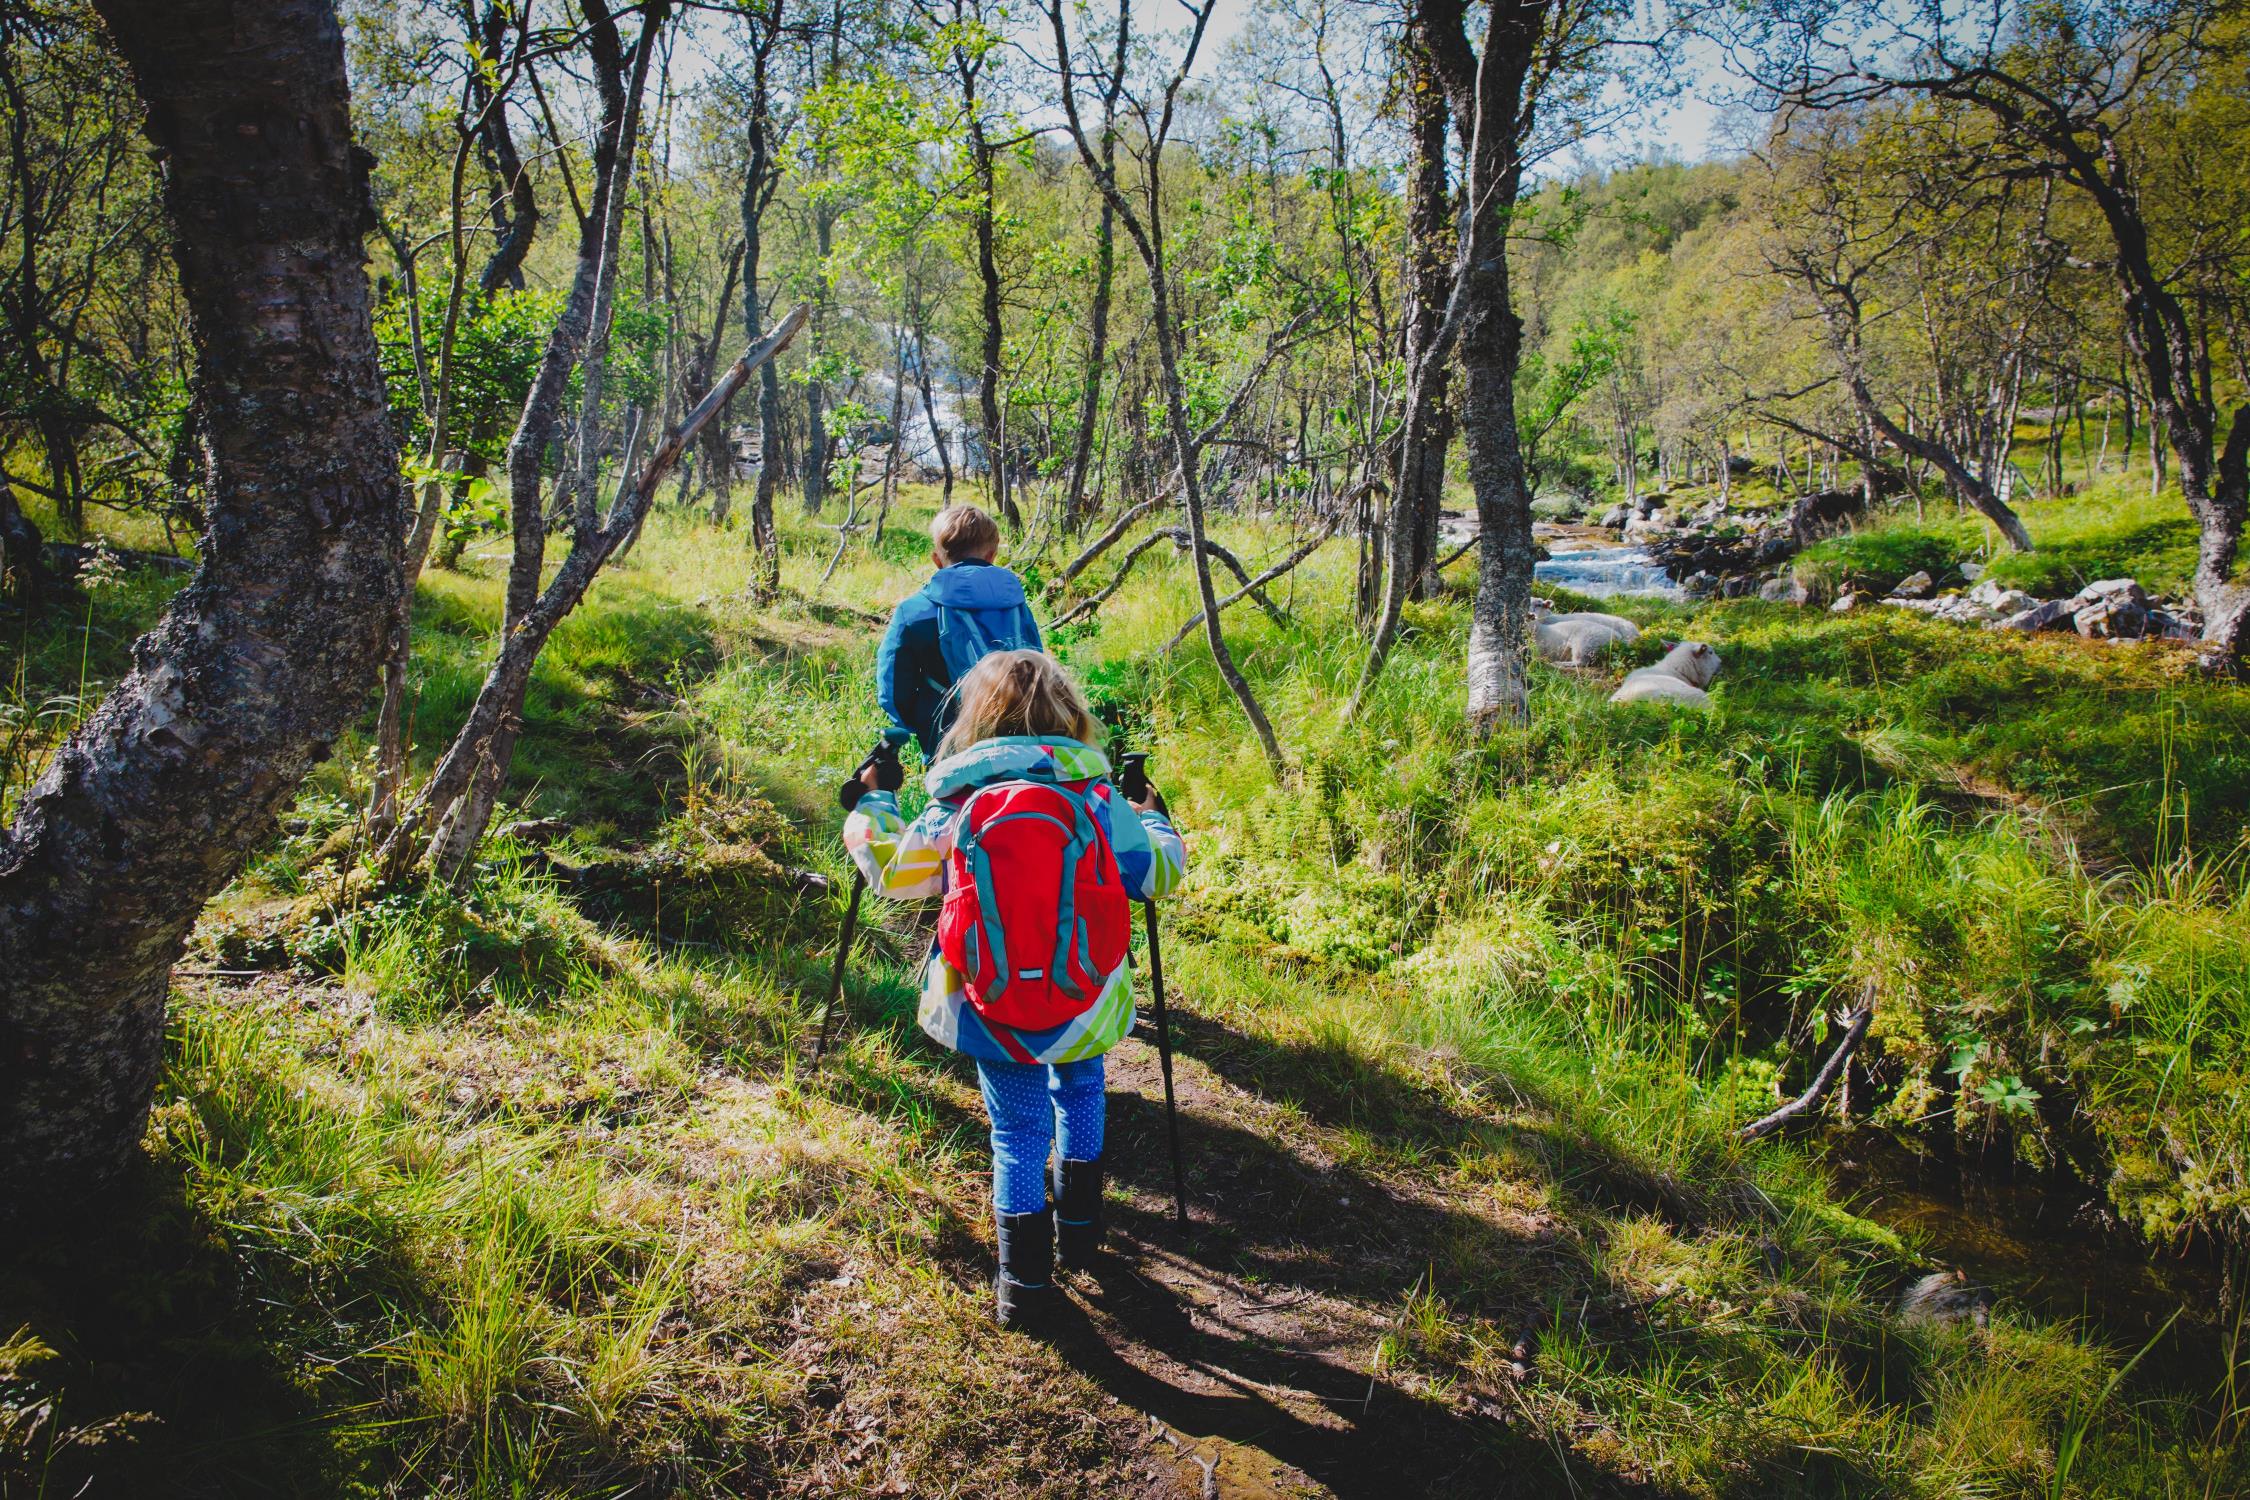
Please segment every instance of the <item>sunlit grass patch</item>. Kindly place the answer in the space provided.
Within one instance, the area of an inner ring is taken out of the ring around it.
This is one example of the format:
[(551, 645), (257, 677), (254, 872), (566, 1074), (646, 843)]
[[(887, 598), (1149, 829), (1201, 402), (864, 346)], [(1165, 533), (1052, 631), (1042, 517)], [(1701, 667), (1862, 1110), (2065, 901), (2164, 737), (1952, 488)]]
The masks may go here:
[[(1619, 713), (1604, 701), (1615, 672), (1534, 671), (1532, 726), (1473, 745), (1460, 721), (1466, 598), (1413, 603), (1391, 668), (1354, 724), (1339, 718), (1361, 664), (1345, 537), (1274, 590), (1287, 624), (1240, 604), (1225, 621), (1292, 763), (1275, 781), (1197, 633), (1166, 649), (1195, 604), (1192, 571), (1166, 547), (1060, 651), (1155, 770), (1190, 837), (1195, 874), (1164, 922), (1179, 1057), (1220, 1101), (1197, 1117), (1396, 1197), (1397, 1276), (1327, 1265), (1380, 1329), (1383, 1376), (1416, 1401), (1502, 1421), (1594, 1475), (1695, 1494), (2046, 1493), (2079, 1429), (2078, 1492), (2149, 1494), (2241, 1461), (2169, 1385), (2103, 1386), (2128, 1353), (2001, 1297), (1989, 1330), (1909, 1327), (1893, 1316), (1899, 1288), (1928, 1267), (1913, 1243), (1854, 1211), (1855, 1189), (1790, 1141), (1743, 1144), (1735, 1131), (1800, 1087), (1867, 985), (1880, 1009), (1851, 1110), (1907, 1137), (2105, 1174), (2113, 1203), (2160, 1237), (2239, 1211), (2242, 932), (2240, 690), (2183, 677), (2163, 652), (1997, 637), (1888, 613), (1849, 617), (1761, 604), (1621, 606), (1660, 634), (1712, 640), (1726, 662), (1710, 715)], [(926, 576), (919, 530), (936, 497), (914, 489), (880, 552), (856, 537), (821, 588), (835, 536), (785, 506), (784, 599), (752, 607), (743, 534), (665, 513), (554, 646), (508, 813), (560, 816), (539, 845), (498, 837), (463, 894), (411, 886), (346, 912), (330, 844), (364, 802), (356, 748), (338, 758), (228, 903), (315, 913), (281, 952), (222, 947), (223, 968), (293, 964), (293, 979), (183, 999), (152, 1144), (261, 1305), (370, 1486), (520, 1492), (753, 1492), (786, 1474), (841, 1490), (957, 1488), (966, 1454), (1024, 1494), (1118, 1459), (1099, 1394), (1060, 1360), (984, 1326), (986, 1126), (971, 1073), (920, 1040), (911, 1019), (924, 932), (869, 907), (836, 1044), (818, 1075), (803, 1067), (846, 885), (832, 792), (876, 727), (870, 660), (886, 608)], [(496, 559), (426, 579), (418, 613), (416, 738), (426, 757), (476, 689), (499, 610)], [(613, 901), (570, 882), (586, 862), (727, 856), (770, 877), (699, 905), (673, 886)], [(1253, 566), (1293, 543), (1286, 526), (1224, 518), (1221, 533)], [(1258, 1273), (1322, 1265), (1297, 1246)]]

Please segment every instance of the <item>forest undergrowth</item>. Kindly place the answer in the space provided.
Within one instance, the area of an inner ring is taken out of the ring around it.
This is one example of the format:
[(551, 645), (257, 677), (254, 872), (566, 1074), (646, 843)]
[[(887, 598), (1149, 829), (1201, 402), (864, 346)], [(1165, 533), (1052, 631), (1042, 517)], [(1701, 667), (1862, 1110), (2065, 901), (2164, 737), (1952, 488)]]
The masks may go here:
[[(2082, 1227), (2218, 1266), (2248, 1212), (2250, 699), (2171, 647), (2003, 637), (1894, 613), (1625, 602), (1649, 630), (1635, 655), (1583, 676), (1540, 669), (1530, 729), (1471, 744), (1458, 711), (1465, 599), (1411, 604), (1400, 650), (1358, 724), (1337, 722), (1361, 660), (1340, 543), (1277, 588), (1286, 623), (1234, 610), (1228, 631), (1295, 764), (1279, 787), (1201, 643), (1161, 649), (1193, 607), (1193, 573), (1165, 556), (1055, 646), (1163, 783), (1190, 837), (1196, 873), (1167, 930), (1194, 1223), (1173, 1229), (1147, 1048), (1118, 1053), (1118, 1214), (1130, 1269), (1086, 1291), (1090, 1322), (1048, 1347), (989, 1327), (982, 1112), (971, 1073), (913, 1029), (914, 918), (889, 912), (854, 958), (842, 1047), (818, 1073), (803, 1061), (842, 902), (831, 788), (876, 727), (867, 673), (883, 612), (919, 577), (931, 495), (915, 491), (878, 550), (854, 545), (823, 585), (833, 533), (790, 527), (781, 607), (750, 610), (740, 538), (666, 512), (541, 657), (502, 827), (467, 890), (351, 891), (366, 747), (352, 742), (308, 786), (284, 834), (208, 914), (175, 993), (169, 1059), (138, 1180), (0, 1260), (0, 1492), (84, 1494), (1175, 1494), (1222, 1493), (2230, 1495), (2249, 1485), (2231, 1301), (2184, 1296), (2176, 1323), (2141, 1326), (2000, 1290), (1986, 1317), (1901, 1318), (1901, 1294), (1944, 1262), (1882, 1222), (1813, 1135), (1744, 1145), (1736, 1130), (1802, 1086), (1856, 996), (1876, 998), (1874, 1036), (1822, 1129), (1893, 1135), (1946, 1164), (2053, 1185)], [(7, 711), (9, 798), (159, 606), (165, 589), (132, 571), (25, 625)], [(477, 688), (504, 570), (489, 541), (423, 579), (417, 612), (413, 738), (442, 747)], [(1709, 715), (1605, 703), (1616, 674), (1690, 634), (1725, 660)], [(1291, 544), (1282, 529), (1234, 520), (1222, 532), (1248, 563)]]

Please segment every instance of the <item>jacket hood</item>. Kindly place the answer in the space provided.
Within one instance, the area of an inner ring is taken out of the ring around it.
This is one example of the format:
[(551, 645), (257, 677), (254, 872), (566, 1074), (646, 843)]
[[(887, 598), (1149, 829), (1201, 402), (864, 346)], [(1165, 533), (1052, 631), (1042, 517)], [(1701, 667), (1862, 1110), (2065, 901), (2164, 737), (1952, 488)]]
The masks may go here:
[(976, 610), (1007, 609), (1025, 606), (1027, 601), (1022, 581), (1011, 570), (997, 565), (971, 562), (951, 565), (937, 571), (920, 592), (937, 604), (951, 608)]
[(987, 740), (937, 762), (926, 773), (925, 786), (932, 797), (948, 797), (988, 782), (1005, 779), (1046, 780), (1062, 782), (1087, 780), (1108, 774), (1110, 764), (1102, 751), (1067, 737), (1008, 736)]

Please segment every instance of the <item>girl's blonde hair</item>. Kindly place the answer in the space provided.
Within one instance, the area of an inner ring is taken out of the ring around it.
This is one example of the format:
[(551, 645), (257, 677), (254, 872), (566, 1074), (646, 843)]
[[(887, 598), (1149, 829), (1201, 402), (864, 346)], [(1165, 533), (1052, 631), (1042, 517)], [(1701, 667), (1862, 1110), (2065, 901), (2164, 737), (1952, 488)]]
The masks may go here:
[(959, 712), (935, 752), (940, 760), (988, 740), (1004, 736), (1065, 737), (1097, 746), (1103, 733), (1080, 688), (1063, 668), (1039, 650), (1014, 650), (990, 653), (956, 684)]

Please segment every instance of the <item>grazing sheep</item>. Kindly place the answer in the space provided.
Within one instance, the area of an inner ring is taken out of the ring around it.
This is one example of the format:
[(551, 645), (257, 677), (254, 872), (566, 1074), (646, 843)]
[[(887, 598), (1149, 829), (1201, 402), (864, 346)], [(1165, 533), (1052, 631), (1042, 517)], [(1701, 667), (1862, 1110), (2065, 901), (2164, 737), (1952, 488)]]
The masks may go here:
[(1710, 701), (1704, 690), (1715, 677), (1720, 664), (1717, 653), (1707, 643), (1687, 642), (1676, 644), (1658, 665), (1631, 671), (1609, 701), (1617, 704), (1656, 699), (1707, 707)]
[(1548, 616), (1538, 620), (1535, 626), (1535, 638), (1540, 655), (1551, 663), (1568, 666), (1593, 665), (1613, 643), (1637, 641), (1640, 635), (1638, 626), (1623, 617), (1596, 612), (1577, 612)]

